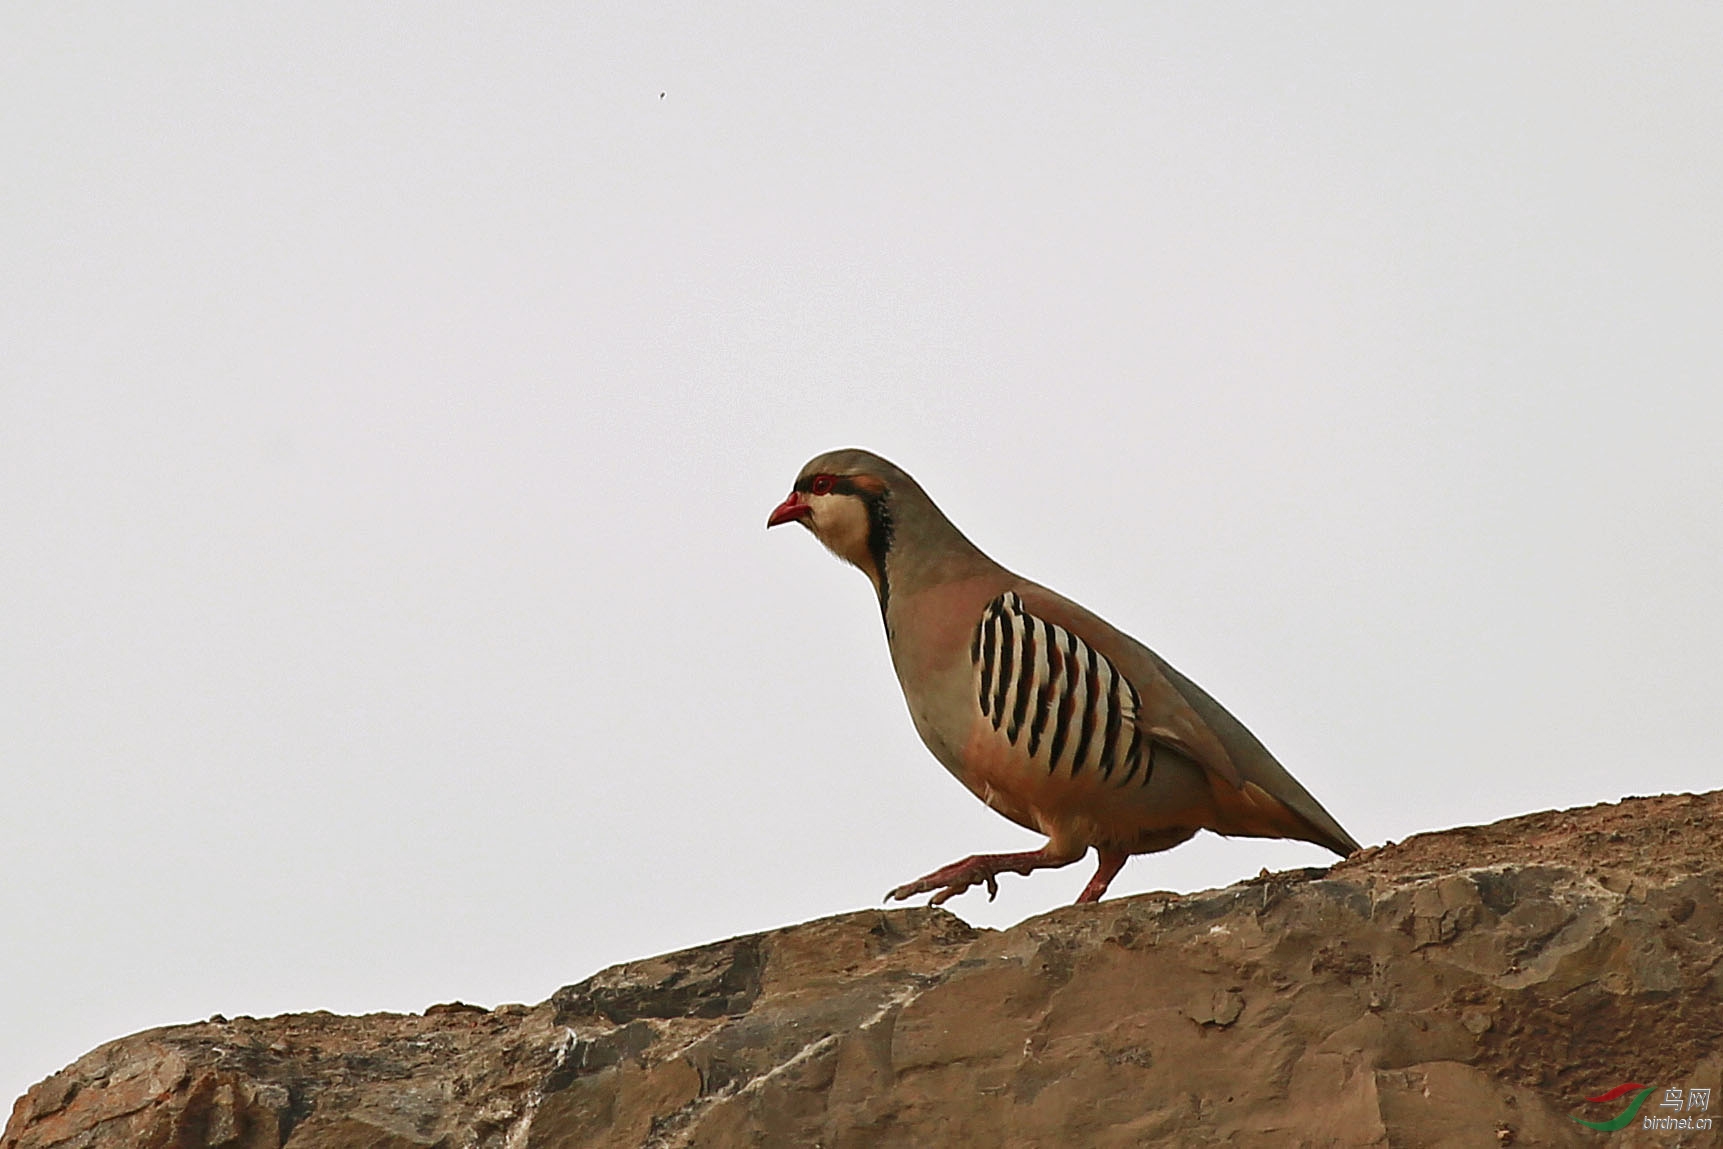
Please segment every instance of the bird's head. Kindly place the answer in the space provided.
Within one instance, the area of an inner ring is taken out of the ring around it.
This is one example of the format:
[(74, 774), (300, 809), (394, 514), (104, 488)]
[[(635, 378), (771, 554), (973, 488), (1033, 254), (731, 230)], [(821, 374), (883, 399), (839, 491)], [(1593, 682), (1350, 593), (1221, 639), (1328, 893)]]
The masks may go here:
[(834, 554), (864, 571), (884, 598), (887, 558), (892, 548), (894, 532), (893, 503), (894, 490), (914, 483), (900, 469), (867, 451), (852, 449), (829, 452), (813, 459), (802, 468), (788, 497), (773, 510), (767, 521), (768, 528), (790, 522), (799, 522)]
[(875, 586), (883, 613), (888, 609), (893, 588), (912, 594), (918, 588), (996, 568), (948, 521), (913, 478), (889, 461), (862, 449), (842, 449), (817, 456), (802, 468), (788, 497), (770, 513), (767, 527), (798, 521), (834, 554), (862, 570)]

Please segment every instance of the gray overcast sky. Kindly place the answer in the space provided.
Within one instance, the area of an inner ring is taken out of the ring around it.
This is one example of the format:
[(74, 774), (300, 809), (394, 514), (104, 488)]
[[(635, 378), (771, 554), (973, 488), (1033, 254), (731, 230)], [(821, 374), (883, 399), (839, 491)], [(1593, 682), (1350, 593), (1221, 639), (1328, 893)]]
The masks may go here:
[[(417, 1010), (438, 1000), (535, 1001), (611, 962), (876, 903), (887, 888), (970, 852), (1037, 844), (964, 793), (918, 744), (896, 687), (869, 587), (798, 530), (762, 530), (801, 463), (824, 448), (864, 444), (903, 464), (985, 550), (1135, 632), (1241, 716), (1362, 842), (1543, 808), (1719, 785), (1723, 462), (1723, 5), (1122, 4), (1073, 9), (991, 3), (956, 6), (9, 5), (0, 16), (0, 778), (0, 1095), (10, 1097), (107, 1037), (218, 1012)], [(1203, 839), (1128, 866), (1113, 892), (1201, 888), (1329, 857), (1315, 846)], [(1074, 898), (1089, 865), (963, 896), (952, 909), (1001, 926)]]

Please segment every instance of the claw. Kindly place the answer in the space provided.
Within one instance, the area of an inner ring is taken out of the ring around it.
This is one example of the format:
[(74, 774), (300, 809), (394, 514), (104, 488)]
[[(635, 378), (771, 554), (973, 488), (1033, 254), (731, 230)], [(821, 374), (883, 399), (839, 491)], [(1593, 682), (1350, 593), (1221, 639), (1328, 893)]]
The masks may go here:
[(1002, 872), (1026, 874), (1038, 868), (1064, 866), (1076, 858), (1053, 855), (1045, 850), (1019, 854), (975, 855), (895, 888), (886, 895), (886, 901), (902, 901), (921, 893), (933, 893), (928, 905), (938, 906), (978, 884), (986, 884), (989, 902), (995, 901), (998, 894), (997, 875)]

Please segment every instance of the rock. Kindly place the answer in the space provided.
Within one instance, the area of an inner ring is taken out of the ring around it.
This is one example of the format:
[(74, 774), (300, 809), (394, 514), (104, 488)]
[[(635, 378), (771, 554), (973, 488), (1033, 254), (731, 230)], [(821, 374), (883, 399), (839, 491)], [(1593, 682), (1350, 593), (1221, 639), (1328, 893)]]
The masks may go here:
[[(438, 1004), (421, 1015), (237, 1017), (153, 1030), (106, 1044), (34, 1087), (16, 1103), (1, 1149), (531, 1149), (580, 1146), (1126, 1146), (1215, 1142), (1239, 1145), (1591, 1145), (1600, 1136), (1572, 1119), (1607, 1121), (1631, 1101), (1585, 1102), (1623, 1082), (1711, 1092), (1710, 1121), (1723, 1119), (1723, 792), (1638, 799), (1426, 835), (1366, 851), (1330, 869), (1275, 874), (1184, 898), (1150, 895), (1058, 910), (1003, 931), (976, 931), (942, 909), (867, 910), (618, 966), (560, 990), (538, 1007)], [(1681, 1145), (1684, 1134), (1634, 1124), (1615, 1136), (1622, 1145)]]

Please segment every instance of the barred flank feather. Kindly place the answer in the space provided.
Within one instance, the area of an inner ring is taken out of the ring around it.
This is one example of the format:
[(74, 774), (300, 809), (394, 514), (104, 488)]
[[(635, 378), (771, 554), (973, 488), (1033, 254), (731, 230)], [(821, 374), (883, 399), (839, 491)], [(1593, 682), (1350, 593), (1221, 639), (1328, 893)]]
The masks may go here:
[(1010, 591), (989, 603), (977, 625), (970, 648), (980, 713), (1015, 747), (1021, 742), (1029, 760), (1044, 764), (1050, 774), (1065, 768), (1072, 777), (1087, 768), (1122, 785), (1134, 780), (1146, 785), (1153, 768), (1153, 745), (1136, 726), (1140, 697), (1135, 687), (1102, 655), (1073, 632), (1030, 614), (1017, 594)]

